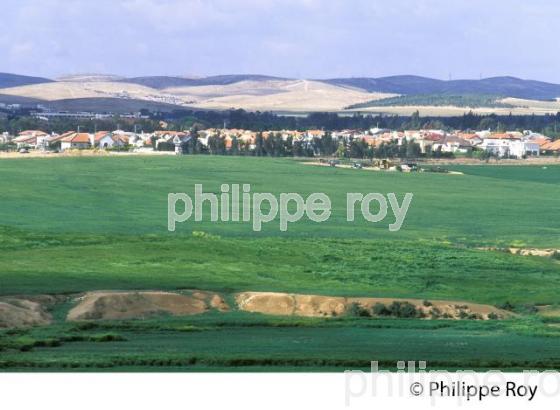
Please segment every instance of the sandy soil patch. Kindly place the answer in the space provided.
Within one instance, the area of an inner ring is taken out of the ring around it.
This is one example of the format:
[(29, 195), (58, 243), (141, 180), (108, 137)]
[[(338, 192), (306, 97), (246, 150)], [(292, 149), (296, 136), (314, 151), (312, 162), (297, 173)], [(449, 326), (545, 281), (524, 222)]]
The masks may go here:
[(313, 317), (332, 317), (344, 314), (355, 304), (371, 312), (376, 304), (390, 305), (394, 302), (409, 302), (427, 318), (437, 318), (460, 319), (470, 317), (485, 320), (490, 315), (496, 318), (504, 318), (513, 316), (510, 312), (488, 305), (457, 301), (435, 300), (426, 301), (418, 299), (350, 297), (336, 297), (313, 295), (304, 295), (268, 292), (244, 292), (236, 294), (236, 301), (239, 310), (274, 315), (287, 315)]
[(195, 292), (191, 295), (166, 292), (90, 292), (77, 299), (78, 303), (68, 314), (67, 321), (107, 319), (111, 320), (141, 318), (149, 317), (156, 314), (191, 315), (203, 313), (211, 308), (215, 308), (223, 311), (229, 308), (223, 299), (217, 294), (206, 292)]
[(33, 301), (31, 298), (5, 297), (0, 298), (0, 328), (7, 328), (33, 326), (50, 324), (52, 320), (52, 316), (48, 313), (47, 308), (51, 300), (46, 296), (44, 297), (35, 297)]
[[(556, 305), (544, 305), (540, 306), (536, 306), (537, 309), (540, 316), (555, 318), (560, 317), (560, 306)], [(555, 325), (560, 327), (560, 323), (557, 323), (553, 325)]]

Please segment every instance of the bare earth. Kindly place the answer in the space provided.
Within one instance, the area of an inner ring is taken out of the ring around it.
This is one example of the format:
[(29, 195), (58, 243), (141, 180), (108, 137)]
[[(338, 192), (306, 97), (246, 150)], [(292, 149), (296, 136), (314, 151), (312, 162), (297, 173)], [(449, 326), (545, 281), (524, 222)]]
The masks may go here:
[(228, 110), (234, 107), (252, 111), (303, 112), (329, 111), (350, 113), (363, 112), (409, 115), (418, 110), (421, 116), (451, 116), (462, 115), (470, 111), (477, 114), (526, 115), (534, 114), (539, 115), (554, 114), (560, 110), (560, 101), (542, 101), (513, 98), (504, 98), (502, 102), (512, 105), (512, 108), (494, 107), (421, 106), (384, 106), (345, 110), (346, 106), (396, 96), (397, 94), (373, 92), (368, 92), (362, 89), (348, 87), (310, 80), (294, 80), (272, 79), (264, 81), (249, 80), (222, 85), (169, 87), (165, 89), (157, 89), (137, 84), (124, 82), (115, 82), (116, 77), (99, 75), (85, 75), (63, 78), (56, 82), (13, 87), (0, 89), (0, 94), (32, 98), (49, 101), (85, 98), (107, 98), (140, 100), (206, 109)]
[(175, 315), (190, 315), (204, 313), (210, 308), (215, 308), (222, 311), (230, 309), (219, 295), (207, 292), (198, 291), (188, 295), (166, 292), (157, 292), (90, 292), (77, 299), (78, 304), (68, 313), (67, 320), (71, 321), (82, 320), (111, 319), (110, 320), (142, 318), (157, 314), (165, 313)]
[(480, 315), (482, 319), (487, 319), (489, 314), (494, 313), (500, 318), (511, 317), (511, 313), (492, 306), (458, 301), (430, 300), (431, 306), (424, 306), (424, 301), (419, 299), (348, 297), (336, 297), (313, 295), (306, 295), (264, 292), (245, 292), (235, 295), (239, 310), (275, 315), (286, 315), (316, 317), (332, 317), (346, 313), (352, 304), (357, 304), (370, 311), (376, 303), (381, 303), (387, 306), (394, 302), (409, 302), (426, 315), (429, 316), (434, 308), (438, 309), (442, 315), (446, 314), (455, 319), (459, 319), (460, 312), (463, 311), (468, 314), (475, 314)]
[(51, 101), (81, 98), (113, 98), (134, 99), (209, 109), (223, 109), (240, 108), (251, 110), (310, 112), (315, 111), (341, 111), (348, 105), (395, 96), (395, 94), (381, 93), (371, 93), (357, 89), (332, 85), (316, 81), (296, 80), (243, 81), (225, 85), (172, 87), (161, 90), (131, 83), (105, 81), (85, 77), (83, 81), (71, 80), (0, 89), (0, 94), (11, 95)]
[(48, 312), (48, 308), (56, 303), (60, 302), (65, 297), (57, 297), (46, 295), (40, 295), (36, 296), (24, 296), (0, 297), (0, 328), (7, 328), (27, 326), (46, 325), (52, 323), (52, 316)]

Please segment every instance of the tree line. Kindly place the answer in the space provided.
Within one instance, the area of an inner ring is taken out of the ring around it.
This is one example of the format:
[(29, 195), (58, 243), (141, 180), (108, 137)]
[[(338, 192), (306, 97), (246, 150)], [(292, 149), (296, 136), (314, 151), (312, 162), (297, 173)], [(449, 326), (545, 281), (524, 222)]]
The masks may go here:
[[(421, 157), (432, 158), (453, 157), (452, 153), (442, 152), (440, 148), (434, 151), (429, 150), (423, 154), (420, 145), (416, 142), (405, 139), (399, 144), (396, 140), (384, 142), (377, 146), (371, 145), (361, 138), (354, 138), (338, 141), (332, 137), (332, 133), (328, 131), (321, 137), (315, 137), (310, 141), (295, 140), (290, 136), (284, 139), (280, 133), (273, 133), (265, 139), (262, 132), (258, 132), (255, 138), (254, 144), (241, 140), (234, 136), (231, 140), (231, 146), (227, 146), (225, 137), (219, 134), (209, 137), (206, 146), (202, 144), (197, 135), (197, 130), (193, 130), (191, 138), (182, 144), (183, 154), (229, 155), (268, 157), (329, 157), (363, 159), (384, 158), (416, 159)], [(158, 151), (175, 151), (175, 145), (171, 143), (160, 142), (157, 146)], [(156, 144), (154, 139), (151, 144)]]
[(322, 129), (328, 131), (347, 129), (369, 129), (375, 127), (395, 130), (416, 129), (430, 129), (489, 130), (493, 131), (532, 130), (554, 138), (560, 137), (560, 113), (543, 115), (481, 115), (470, 112), (460, 116), (442, 117), (420, 116), (417, 111), (410, 116), (372, 114), (360, 114), (344, 115), (333, 113), (313, 113), (303, 116), (295, 116), (281, 115), (268, 112), (250, 112), (242, 110), (212, 111), (180, 110), (166, 113), (149, 113), (150, 119), (122, 118), (118, 116), (104, 119), (90, 119), (54, 118), (47, 121), (36, 118), (24, 113), (5, 113), (4, 119), (0, 117), (0, 131), (15, 134), (27, 129), (34, 129), (58, 133), (79, 129), (84, 132), (94, 132), (98, 130), (113, 130), (118, 129), (148, 133), (161, 128), (163, 124), (170, 130), (182, 130), (194, 128), (235, 128), (256, 131), (265, 131)]

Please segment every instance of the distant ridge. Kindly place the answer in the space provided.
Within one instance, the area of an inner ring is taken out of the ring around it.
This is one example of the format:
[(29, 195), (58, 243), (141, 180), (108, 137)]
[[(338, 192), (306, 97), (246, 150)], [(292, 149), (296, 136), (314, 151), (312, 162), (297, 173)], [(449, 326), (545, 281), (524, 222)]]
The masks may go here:
[(174, 76), (151, 76), (127, 78), (119, 80), (119, 82), (133, 83), (157, 89), (161, 89), (173, 87), (190, 86), (223, 85), (228, 85), (243, 81), (257, 81), (280, 80), (285, 80), (285, 78), (264, 75), (242, 74), (235, 74), (233, 75), (222, 75), (197, 78), (190, 78)]
[(499, 95), (509, 97), (544, 100), (553, 99), (560, 97), (560, 85), (532, 80), (525, 80), (510, 76), (494, 77), (477, 80), (453, 80), (447, 81), (411, 75), (402, 75), (376, 78), (361, 77), (353, 78), (339, 78), (320, 80), (329, 84), (357, 88), (372, 92), (380, 92), (410, 95), (421, 94), (470, 94)]
[(29, 76), (21, 75), (6, 73), (0, 73), (0, 88), (5, 88), (37, 84), (53, 82), (54, 81), (46, 78)]
[(341, 112), (356, 110), (391, 114), (406, 115), (419, 110), (426, 115), (458, 115), (470, 110), (482, 113), (511, 113), (515, 115), (535, 115), (555, 114), (560, 112), (560, 84), (521, 79), (509, 76), (495, 77), (476, 80), (469, 79), (448, 81), (412, 75), (399, 75), (376, 78), (368, 77), (320, 79), (294, 79), (256, 74), (237, 74), (202, 77), (170, 76), (148, 76), (127, 78), (114, 75), (89, 73), (77, 74), (54, 79), (7, 74), (0, 74), (0, 103), (19, 103), (25, 106), (34, 107), (41, 101), (43, 106), (53, 109), (73, 111), (88, 110), (123, 112), (136, 111), (142, 108), (165, 111), (189, 107), (196, 109), (225, 110), (239, 108), (251, 111), (292, 112), (306, 113), (320, 111)]

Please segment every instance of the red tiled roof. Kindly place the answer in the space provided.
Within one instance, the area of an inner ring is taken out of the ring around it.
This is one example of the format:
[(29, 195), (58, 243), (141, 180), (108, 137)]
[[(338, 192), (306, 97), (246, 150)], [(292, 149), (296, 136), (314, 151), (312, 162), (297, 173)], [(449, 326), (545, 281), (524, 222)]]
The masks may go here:
[(74, 133), (61, 139), (61, 141), (65, 142), (78, 143), (90, 143), (90, 137), (88, 133)]

